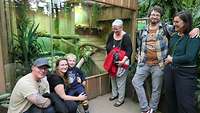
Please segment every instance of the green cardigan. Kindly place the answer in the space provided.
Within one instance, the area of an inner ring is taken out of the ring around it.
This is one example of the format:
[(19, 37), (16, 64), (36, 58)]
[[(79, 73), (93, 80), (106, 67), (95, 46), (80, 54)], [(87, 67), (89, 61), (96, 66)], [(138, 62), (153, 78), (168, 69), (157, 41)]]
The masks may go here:
[(173, 58), (172, 65), (179, 66), (196, 66), (198, 55), (200, 48), (200, 40), (199, 36), (198, 38), (189, 38), (189, 36), (190, 35), (186, 34), (182, 37), (179, 36), (178, 33), (175, 33), (170, 40), (169, 47), (169, 53)]

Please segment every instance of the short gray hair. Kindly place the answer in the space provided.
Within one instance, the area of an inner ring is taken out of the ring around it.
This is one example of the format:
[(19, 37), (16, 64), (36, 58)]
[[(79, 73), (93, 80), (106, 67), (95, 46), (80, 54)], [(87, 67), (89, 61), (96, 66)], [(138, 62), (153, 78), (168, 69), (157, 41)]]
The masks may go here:
[(123, 21), (120, 19), (115, 19), (112, 24), (112, 26), (123, 26)]

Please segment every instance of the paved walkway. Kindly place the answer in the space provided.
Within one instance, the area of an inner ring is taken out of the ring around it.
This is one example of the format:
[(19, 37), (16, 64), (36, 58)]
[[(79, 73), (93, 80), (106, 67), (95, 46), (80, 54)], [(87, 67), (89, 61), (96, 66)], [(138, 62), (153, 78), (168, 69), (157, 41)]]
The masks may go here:
[(107, 95), (100, 96), (89, 101), (89, 104), (90, 108), (89, 106), (90, 113), (140, 113), (139, 107), (138, 103), (134, 103), (131, 99), (127, 98), (126, 97), (125, 102), (122, 106), (118, 107), (114, 107), (114, 105), (113, 107), (114, 101), (109, 101), (108, 98), (109, 98), (111, 94), (105, 94)]

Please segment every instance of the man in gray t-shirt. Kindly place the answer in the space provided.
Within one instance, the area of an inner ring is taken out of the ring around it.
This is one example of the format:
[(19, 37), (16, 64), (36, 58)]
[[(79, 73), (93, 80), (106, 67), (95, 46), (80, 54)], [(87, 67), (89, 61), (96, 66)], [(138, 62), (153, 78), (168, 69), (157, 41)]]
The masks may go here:
[(14, 88), (11, 95), (8, 111), (8, 113), (30, 113), (30, 111), (36, 108), (43, 113), (55, 113), (53, 107), (49, 107), (51, 103), (50, 99), (49, 98), (45, 98), (41, 95), (49, 92), (49, 85), (46, 78), (47, 73), (50, 66), (48, 64), (48, 60), (44, 58), (40, 58), (36, 60), (35, 60), (32, 66), (32, 72), (24, 76), (20, 79), (19, 79)]

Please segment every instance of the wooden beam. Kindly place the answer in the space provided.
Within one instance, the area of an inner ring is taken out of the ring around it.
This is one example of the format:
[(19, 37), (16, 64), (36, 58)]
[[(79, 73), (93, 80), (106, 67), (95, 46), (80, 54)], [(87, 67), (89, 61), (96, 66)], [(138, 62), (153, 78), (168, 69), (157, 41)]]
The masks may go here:
[(136, 0), (91, 0), (93, 1), (101, 3), (115, 6), (127, 9), (135, 11), (137, 10), (137, 9), (136, 5), (137, 7), (136, 2), (137, 4)]
[(4, 16), (5, 18), (4, 4), (3, 0), (1, 0), (0, 3), (0, 29), (1, 27), (0, 32), (0, 79), (1, 77), (0, 82), (0, 93), (1, 93), (5, 92), (6, 88), (5, 81), (5, 77), (4, 62), (5, 62), (3, 58), (4, 53), (3, 50), (4, 50), (3, 43), (3, 39), (4, 41), (6, 37), (6, 33), (4, 29), (1, 28), (5, 28), (5, 20)]
[(132, 31), (131, 34), (132, 32), (131, 36), (133, 37), (131, 37), (133, 49), (132, 57), (131, 61), (134, 62), (135, 62), (136, 48), (136, 26), (137, 18), (137, 14), (138, 13), (134, 12), (132, 13), (132, 17), (131, 21), (132, 19), (131, 24), (132, 22), (131, 28)]

